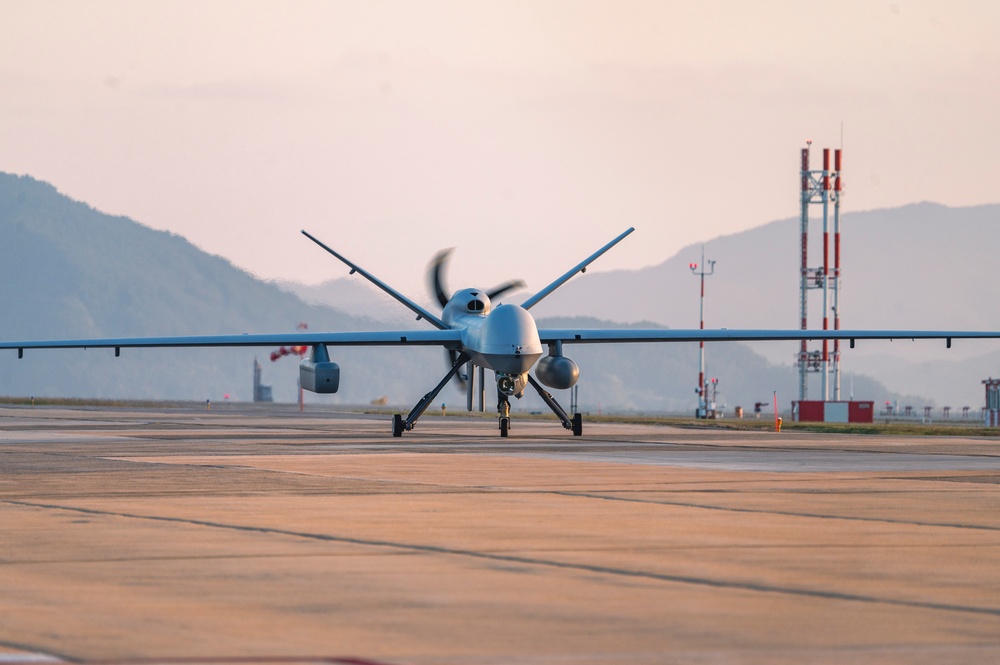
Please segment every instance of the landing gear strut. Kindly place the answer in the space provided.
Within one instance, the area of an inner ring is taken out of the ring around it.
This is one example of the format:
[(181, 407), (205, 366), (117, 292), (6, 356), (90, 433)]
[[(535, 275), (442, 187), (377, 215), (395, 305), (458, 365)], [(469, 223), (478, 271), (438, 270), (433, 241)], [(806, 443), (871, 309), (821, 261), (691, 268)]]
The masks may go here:
[(510, 409), (509, 396), (505, 393), (498, 390), (498, 403), (499, 421), (500, 437), (507, 438), (510, 426)]
[(462, 353), (457, 356), (451, 368), (441, 381), (416, 404), (404, 420), (401, 414), (394, 414), (392, 424), (392, 437), (401, 437), (404, 430), (412, 430), (416, 421), (433, 401), (443, 388), (469, 359), (468, 354)]
[(563, 426), (567, 429), (571, 430), (574, 436), (582, 436), (582, 415), (576, 412), (571, 418), (548, 391), (547, 391), (529, 374), (527, 378), (529, 382), (535, 389), (543, 400), (560, 420)]

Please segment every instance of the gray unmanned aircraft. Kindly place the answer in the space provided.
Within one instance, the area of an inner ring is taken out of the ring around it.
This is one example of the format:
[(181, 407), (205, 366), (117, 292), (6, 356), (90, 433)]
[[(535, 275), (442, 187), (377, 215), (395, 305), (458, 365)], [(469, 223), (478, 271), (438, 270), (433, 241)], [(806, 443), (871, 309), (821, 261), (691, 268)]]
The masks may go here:
[(397, 437), (410, 430), (446, 384), (466, 366), (470, 410), (472, 402), (473, 372), (476, 367), (494, 371), (497, 391), (500, 436), (507, 437), (510, 426), (510, 396), (521, 397), (528, 385), (535, 389), (564, 425), (576, 436), (582, 435), (582, 414), (568, 414), (540, 384), (559, 391), (573, 387), (580, 376), (577, 364), (563, 354), (564, 345), (587, 343), (638, 343), (716, 341), (849, 340), (852, 349), (857, 339), (945, 339), (950, 349), (952, 339), (1000, 338), (1000, 331), (847, 330), (564, 329), (538, 328), (529, 310), (576, 274), (585, 272), (589, 265), (635, 230), (631, 227), (519, 305), (501, 304), (493, 307), (493, 299), (522, 283), (513, 281), (491, 290), (463, 289), (448, 297), (442, 284), (441, 271), (448, 253), (440, 253), (432, 265), (433, 287), (443, 310), (439, 318), (303, 230), (304, 235), (382, 290), (436, 329), (424, 330), (224, 335), (0, 342), (0, 349), (17, 349), (19, 359), (27, 349), (78, 348), (114, 348), (117, 357), (122, 348), (165, 347), (312, 346), (311, 355), (300, 363), (301, 387), (316, 393), (335, 393), (339, 389), (340, 367), (330, 359), (329, 346), (440, 346), (449, 353), (449, 370), (435, 387), (422, 397), (407, 415), (395, 414), (392, 420), (392, 436)]

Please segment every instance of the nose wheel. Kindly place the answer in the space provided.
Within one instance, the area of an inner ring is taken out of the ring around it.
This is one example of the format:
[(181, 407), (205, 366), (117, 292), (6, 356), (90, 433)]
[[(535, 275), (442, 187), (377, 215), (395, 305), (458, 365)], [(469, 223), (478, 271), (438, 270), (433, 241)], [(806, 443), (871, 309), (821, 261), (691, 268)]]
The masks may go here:
[(510, 426), (510, 409), (509, 396), (505, 393), (498, 390), (498, 402), (499, 424), (500, 436), (504, 438), (508, 437)]

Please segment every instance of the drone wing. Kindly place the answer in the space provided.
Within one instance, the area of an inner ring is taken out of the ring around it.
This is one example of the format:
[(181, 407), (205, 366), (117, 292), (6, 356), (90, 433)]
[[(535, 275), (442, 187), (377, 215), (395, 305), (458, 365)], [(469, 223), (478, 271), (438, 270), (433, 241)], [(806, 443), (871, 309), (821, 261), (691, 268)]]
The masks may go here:
[(461, 330), (400, 330), (390, 331), (295, 333), (154, 337), (110, 338), (63, 340), (0, 341), (0, 349), (17, 349), (21, 357), (25, 349), (114, 348), (117, 356), (121, 348), (238, 347), (307, 346), (323, 344), (333, 346), (405, 346), (412, 345), (451, 346), (461, 343)]
[(614, 239), (565, 273), (553, 282), (522, 303), (521, 307), (526, 310), (532, 307), (578, 273), (585, 272), (590, 263), (594, 261), (613, 247), (635, 230), (633, 226), (625, 231)]
[(337, 252), (303, 229), (301, 233), (336, 258), (345, 264), (351, 269), (351, 273), (357, 272), (377, 287), (417, 314), (417, 319), (425, 319), (440, 330), (449, 328), (440, 318), (431, 313), (411, 299), (405, 296), (377, 278), (373, 275)]
[(662, 342), (761, 341), (848, 340), (853, 348), (855, 340), (891, 340), (944, 339), (950, 348), (952, 339), (1000, 339), (1000, 331), (914, 330), (793, 330), (739, 329), (562, 329), (546, 328), (538, 330), (541, 343), (651, 343)]

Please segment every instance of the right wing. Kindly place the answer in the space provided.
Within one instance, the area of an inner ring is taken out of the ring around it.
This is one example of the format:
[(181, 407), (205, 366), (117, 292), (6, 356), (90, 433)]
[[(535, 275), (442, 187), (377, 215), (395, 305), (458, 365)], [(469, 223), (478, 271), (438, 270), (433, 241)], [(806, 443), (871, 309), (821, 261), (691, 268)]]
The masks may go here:
[(848, 340), (854, 347), (854, 341), (859, 339), (874, 340), (890, 340), (945, 339), (950, 347), (952, 339), (1000, 339), (1000, 331), (914, 330), (807, 330), (795, 329), (777, 330), (755, 329), (568, 329), (544, 328), (538, 330), (541, 343), (629, 343), (682, 342), (761, 341)]
[(226, 335), (106, 338), (59, 340), (0, 341), (0, 349), (17, 349), (20, 357), (25, 349), (97, 348), (116, 348), (116, 354), (123, 348), (221, 347), (310, 346), (320, 344), (335, 346), (392, 346), (425, 345), (455, 347), (461, 343), (461, 330), (420, 330), (259, 334)]
[(520, 305), (523, 309), (528, 310), (571, 278), (578, 273), (586, 272), (586, 268), (594, 261), (613, 247), (636, 229), (631, 227), (575, 266)]

